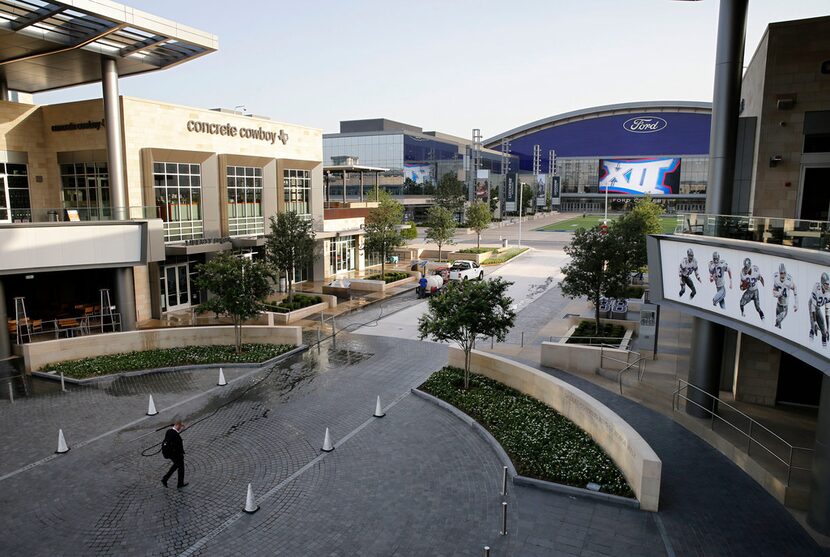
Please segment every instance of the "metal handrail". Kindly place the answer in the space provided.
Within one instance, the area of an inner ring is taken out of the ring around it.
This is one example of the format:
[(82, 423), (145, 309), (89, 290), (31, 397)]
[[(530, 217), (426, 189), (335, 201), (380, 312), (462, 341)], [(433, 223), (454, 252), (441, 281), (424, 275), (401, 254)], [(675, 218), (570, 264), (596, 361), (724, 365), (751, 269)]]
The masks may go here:
[[(635, 351), (624, 349), (626, 353), (626, 361), (604, 355), (604, 350), (601, 346), (600, 359), (600, 368), (602, 365), (603, 359), (605, 358), (618, 363), (625, 364), (625, 367), (618, 371), (617, 378), (621, 395), (623, 394), (622, 381), (623, 374), (636, 366), (638, 367), (638, 381), (641, 381), (645, 371), (645, 359), (641, 353)], [(636, 359), (632, 362), (628, 361), (631, 354), (636, 355)]]
[[(753, 442), (763, 449), (787, 468), (786, 486), (790, 485), (792, 469), (806, 471), (811, 469), (793, 465), (793, 456), (795, 451), (814, 453), (815, 449), (793, 445), (761, 423), (735, 407), (700, 388), (678, 377), (678, 388), (672, 393), (672, 403), (673, 411), (677, 411), (680, 397), (707, 412), (711, 415), (710, 428), (714, 428), (714, 419), (717, 418), (747, 438), (747, 455), (751, 455), (751, 448)], [(681, 394), (684, 389), (688, 391), (690, 387), (710, 398), (719, 405), (725, 406), (745, 418), (749, 424), (749, 431), (745, 432), (741, 428), (727, 420), (716, 412)], [(760, 428), (782, 443), (787, 448), (788, 456), (786, 460), (778, 455), (774, 451), (752, 436), (753, 426)]]

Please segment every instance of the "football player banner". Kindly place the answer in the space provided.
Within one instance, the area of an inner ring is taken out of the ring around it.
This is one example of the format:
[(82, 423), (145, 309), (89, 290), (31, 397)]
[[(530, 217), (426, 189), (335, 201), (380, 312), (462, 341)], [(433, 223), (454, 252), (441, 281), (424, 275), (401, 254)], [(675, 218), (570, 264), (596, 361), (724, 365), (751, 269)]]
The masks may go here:
[(663, 298), (728, 317), (786, 339), (830, 360), (830, 267), (777, 255), (742, 251), (737, 249), (686, 243), (681, 240), (661, 239), (659, 243), (661, 260)]

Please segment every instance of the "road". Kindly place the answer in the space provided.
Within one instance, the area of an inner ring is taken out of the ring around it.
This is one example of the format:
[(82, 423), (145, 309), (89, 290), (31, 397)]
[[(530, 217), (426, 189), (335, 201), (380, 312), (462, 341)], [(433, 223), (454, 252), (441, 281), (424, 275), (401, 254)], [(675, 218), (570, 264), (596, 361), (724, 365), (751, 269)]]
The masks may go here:
[[(514, 309), (519, 312), (550, 289), (555, 287), (562, 278), (561, 268), (569, 259), (562, 249), (532, 249), (507, 263), (491, 271), (486, 271), (486, 278), (500, 277), (513, 283), (508, 290), (508, 294), (514, 301)], [(354, 333), (407, 339), (418, 339), (418, 320), (427, 310), (427, 300), (422, 300), (408, 307), (355, 330)]]

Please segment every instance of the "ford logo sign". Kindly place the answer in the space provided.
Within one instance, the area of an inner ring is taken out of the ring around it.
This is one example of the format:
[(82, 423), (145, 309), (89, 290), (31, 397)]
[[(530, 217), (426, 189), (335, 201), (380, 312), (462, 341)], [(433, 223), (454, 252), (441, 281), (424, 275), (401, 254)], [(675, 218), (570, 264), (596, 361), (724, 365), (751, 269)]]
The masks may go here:
[(638, 116), (626, 120), (623, 124), (624, 129), (633, 133), (651, 133), (660, 131), (664, 129), (668, 126), (668, 122), (662, 118), (653, 116)]

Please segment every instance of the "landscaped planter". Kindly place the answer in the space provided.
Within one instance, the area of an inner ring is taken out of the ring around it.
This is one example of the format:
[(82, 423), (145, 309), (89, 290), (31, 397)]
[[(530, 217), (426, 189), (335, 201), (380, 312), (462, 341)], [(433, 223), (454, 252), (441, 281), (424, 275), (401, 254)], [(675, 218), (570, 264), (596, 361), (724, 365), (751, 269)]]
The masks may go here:
[[(267, 318), (268, 326), (283, 325), (290, 324), (314, 314), (321, 312), (329, 308), (330, 304), (326, 301), (289, 312), (283, 313), (268, 311), (263, 312)], [(336, 299), (335, 295), (331, 297)]]
[(351, 290), (361, 292), (385, 292), (386, 290), (410, 283), (416, 283), (420, 277), (420, 271), (407, 271), (408, 277), (390, 283), (386, 283), (382, 280), (358, 279), (351, 279), (349, 287)]

